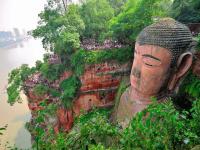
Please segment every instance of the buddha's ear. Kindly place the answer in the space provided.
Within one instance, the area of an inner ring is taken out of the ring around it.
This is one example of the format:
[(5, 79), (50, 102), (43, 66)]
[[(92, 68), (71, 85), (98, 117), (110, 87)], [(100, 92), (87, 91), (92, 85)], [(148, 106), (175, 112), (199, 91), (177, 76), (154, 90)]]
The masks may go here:
[(192, 64), (193, 58), (193, 54), (190, 52), (185, 52), (187, 53), (183, 53), (179, 58), (177, 62), (177, 69), (173, 75), (169, 83), (168, 88), (171, 91), (175, 89), (178, 83), (183, 76), (184, 78), (184, 76), (188, 71), (190, 68)]

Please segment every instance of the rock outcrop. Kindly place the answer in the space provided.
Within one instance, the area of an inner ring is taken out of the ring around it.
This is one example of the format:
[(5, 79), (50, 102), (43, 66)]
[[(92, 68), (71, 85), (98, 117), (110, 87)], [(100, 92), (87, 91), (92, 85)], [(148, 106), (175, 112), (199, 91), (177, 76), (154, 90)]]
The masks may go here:
[[(85, 66), (84, 74), (80, 76), (81, 86), (78, 93), (77, 97), (73, 101), (73, 105), (71, 109), (58, 108), (54, 119), (52, 119), (57, 121), (54, 121), (54, 130), (57, 134), (61, 130), (67, 132), (72, 128), (74, 120), (74, 116), (78, 116), (83, 111), (90, 111), (94, 107), (100, 108), (111, 107), (114, 105), (114, 101), (118, 86), (123, 77), (128, 77), (130, 73), (131, 63), (122, 64), (112, 61), (109, 62), (105, 62), (100, 64), (89, 65)], [(29, 77), (24, 84), (25, 93), (28, 98), (28, 105), (34, 118), (36, 114), (35, 112), (46, 108), (41, 107), (40, 104), (44, 99), (49, 103), (55, 103), (59, 105), (60, 101), (59, 98), (52, 97), (50, 94), (45, 94), (41, 96), (36, 95), (33, 91), (33, 89), (36, 85), (41, 84), (48, 86), (49, 88), (53, 88), (60, 91), (59, 84), (64, 80), (68, 78), (72, 75), (72, 72), (66, 71), (61, 75), (59, 79), (53, 82), (50, 82), (43, 77), (41, 73), (38, 72)]]

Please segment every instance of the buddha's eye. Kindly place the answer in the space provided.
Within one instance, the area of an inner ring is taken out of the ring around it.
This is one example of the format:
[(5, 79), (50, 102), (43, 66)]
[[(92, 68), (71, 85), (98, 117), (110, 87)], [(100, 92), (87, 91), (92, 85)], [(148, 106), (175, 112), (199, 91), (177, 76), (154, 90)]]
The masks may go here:
[(143, 54), (145, 55), (142, 55), (142, 60), (145, 65), (152, 67), (156, 67), (161, 65), (161, 63), (160, 59), (159, 59), (155, 57), (147, 54)]

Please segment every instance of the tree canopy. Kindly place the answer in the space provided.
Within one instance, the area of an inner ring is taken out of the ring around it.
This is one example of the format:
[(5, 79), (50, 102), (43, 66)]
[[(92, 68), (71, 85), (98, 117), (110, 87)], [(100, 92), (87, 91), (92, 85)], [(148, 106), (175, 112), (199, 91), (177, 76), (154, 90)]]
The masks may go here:
[(177, 20), (184, 23), (199, 23), (200, 21), (200, 1), (198, 0), (174, 0), (171, 11), (171, 16), (175, 18)]
[(123, 10), (118, 16), (113, 18), (110, 23), (110, 27), (113, 32), (114, 37), (124, 43), (130, 43), (135, 41), (136, 37), (141, 30), (145, 27), (152, 23), (155, 19), (168, 16), (167, 13), (167, 8), (162, 6), (161, 4), (165, 1), (161, 0), (129, 0), (125, 5), (124, 9)]
[(81, 15), (83, 20), (85, 24), (85, 30), (83, 34), (83, 38), (91, 38), (97, 40), (105, 39), (104, 38), (105, 35), (108, 31), (108, 22), (114, 15), (114, 9), (110, 6), (108, 1), (106, 0), (86, 0), (86, 2), (82, 4), (81, 11)]

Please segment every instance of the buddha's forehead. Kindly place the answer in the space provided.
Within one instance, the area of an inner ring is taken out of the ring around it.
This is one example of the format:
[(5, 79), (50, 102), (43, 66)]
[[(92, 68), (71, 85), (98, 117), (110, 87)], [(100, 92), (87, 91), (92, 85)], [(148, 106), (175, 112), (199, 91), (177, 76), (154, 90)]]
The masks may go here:
[(166, 59), (170, 61), (171, 61), (172, 55), (171, 51), (165, 48), (155, 45), (147, 45), (149, 44), (140, 45), (140, 44), (136, 42), (135, 46), (135, 50), (137, 54), (142, 56), (143, 55), (147, 54), (158, 58), (161, 60)]

